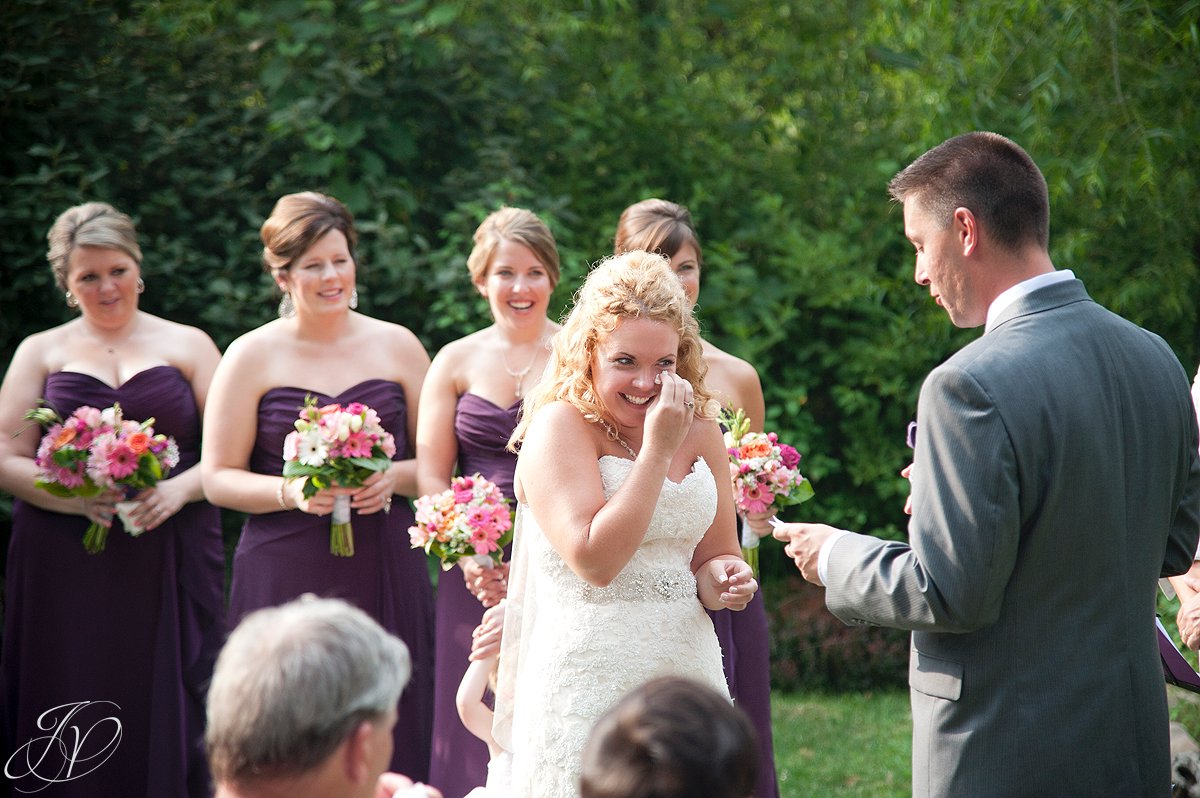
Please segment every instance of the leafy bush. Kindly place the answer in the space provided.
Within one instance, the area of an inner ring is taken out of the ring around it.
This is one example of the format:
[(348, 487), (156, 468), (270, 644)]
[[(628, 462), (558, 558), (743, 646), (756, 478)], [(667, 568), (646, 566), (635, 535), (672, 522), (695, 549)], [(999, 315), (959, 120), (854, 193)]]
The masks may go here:
[(771, 633), (771, 683), (775, 689), (790, 691), (810, 690), (857, 691), (872, 689), (903, 689), (907, 684), (909, 657), (909, 636), (906, 632), (878, 627), (847, 626), (825, 608), (823, 589), (807, 583), (797, 574), (788, 576), (782, 583), (765, 587)]

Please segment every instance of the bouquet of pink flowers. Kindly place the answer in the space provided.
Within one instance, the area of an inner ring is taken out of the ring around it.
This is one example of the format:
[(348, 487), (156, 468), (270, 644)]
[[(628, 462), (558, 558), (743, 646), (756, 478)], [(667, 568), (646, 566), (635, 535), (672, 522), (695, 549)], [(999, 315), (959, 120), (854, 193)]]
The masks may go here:
[[(735, 503), (739, 513), (762, 513), (774, 508), (802, 503), (814, 495), (814, 488), (798, 469), (801, 456), (794, 447), (779, 442), (776, 433), (750, 432), (750, 422), (743, 410), (727, 409), (720, 418), (726, 429), (724, 437), (730, 462), (730, 471), (734, 487)], [(741, 545), (743, 556), (757, 573), (759, 538), (747, 525), (743, 525)]]
[[(308, 396), (291, 433), (284, 439), (284, 479), (300, 478), (304, 480), (302, 491), (305, 498), (310, 498), (322, 489), (333, 487), (359, 487), (373, 473), (386, 471), (391, 465), (396, 450), (394, 437), (384, 429), (376, 411), (362, 403), (334, 404), (317, 407), (315, 398)], [(335, 498), (331, 519), (330, 550), (333, 555), (347, 557), (354, 555), (353, 533), (350, 518), (350, 496), (340, 495)]]
[(411, 545), (437, 557), (441, 560), (443, 570), (448, 570), (463, 556), (473, 556), (482, 565), (489, 567), (501, 560), (503, 548), (512, 538), (512, 519), (507, 500), (497, 486), (477, 473), (470, 476), (455, 477), (446, 491), (419, 497), (415, 503), (415, 524), (409, 528)]
[[(120, 404), (101, 410), (88, 406), (79, 407), (64, 421), (49, 407), (41, 407), (28, 411), (24, 417), (47, 427), (34, 459), (40, 471), (35, 485), (59, 497), (95, 497), (105, 492), (120, 489), (127, 495), (152, 487), (179, 463), (178, 447), (172, 437), (153, 432), (154, 418), (139, 422), (124, 419)], [(93, 521), (87, 529), (83, 541), (86, 550), (93, 554), (104, 550), (108, 529)], [(135, 536), (143, 531), (128, 520), (127, 510), (132, 503), (117, 502), (125, 530)]]

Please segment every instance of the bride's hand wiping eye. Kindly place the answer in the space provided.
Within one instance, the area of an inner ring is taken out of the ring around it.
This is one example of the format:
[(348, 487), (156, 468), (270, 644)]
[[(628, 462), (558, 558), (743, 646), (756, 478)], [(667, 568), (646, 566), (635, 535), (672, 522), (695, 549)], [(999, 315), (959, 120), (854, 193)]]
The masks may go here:
[(660, 386), (658, 395), (646, 416), (644, 441), (649, 445), (661, 446), (664, 451), (674, 453), (687, 435), (694, 417), (695, 405), (693, 386), (687, 381), (671, 371), (662, 371), (655, 380)]

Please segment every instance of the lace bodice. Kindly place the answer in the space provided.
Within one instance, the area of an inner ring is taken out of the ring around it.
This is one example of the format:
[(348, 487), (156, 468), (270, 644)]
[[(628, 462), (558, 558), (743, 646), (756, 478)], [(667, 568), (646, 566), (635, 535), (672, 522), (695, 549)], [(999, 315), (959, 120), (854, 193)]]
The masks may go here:
[[(706, 489), (713, 485), (713, 477), (704, 460), (698, 459), (689, 473), (678, 484), (665, 479), (659, 500), (642, 543), (629, 563), (607, 587), (599, 588), (588, 584), (571, 570), (542, 534), (530, 535), (530, 551), (538, 569), (553, 583), (559, 596), (584, 602), (608, 604), (631, 601), (671, 601), (695, 598), (695, 580), (691, 570), (691, 559), (695, 549), (715, 517), (716, 505), (715, 491)], [(606, 454), (600, 459), (599, 464), (606, 500), (611, 498), (631, 471), (635, 461)]]
[[(632, 688), (658, 675), (689, 675), (726, 693), (720, 650), (711, 622), (699, 602), (691, 566), (692, 555), (716, 515), (716, 482), (704, 459), (699, 459), (680, 483), (665, 480), (642, 544), (620, 574), (604, 589), (589, 585), (570, 569), (547, 540), (527, 506), (518, 509), (520, 557), (528, 557), (521, 595), (521, 626), (512, 732), (514, 795), (548, 798), (577, 796), (580, 753), (595, 720)], [(606, 498), (611, 498), (631, 472), (634, 461), (606, 455), (598, 461)]]

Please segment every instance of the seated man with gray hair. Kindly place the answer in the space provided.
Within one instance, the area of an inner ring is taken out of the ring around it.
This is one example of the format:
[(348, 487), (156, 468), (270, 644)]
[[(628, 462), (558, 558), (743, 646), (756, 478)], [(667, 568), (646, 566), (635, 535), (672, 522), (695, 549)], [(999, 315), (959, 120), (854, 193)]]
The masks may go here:
[(360, 610), (338, 599), (319, 599), (309, 595), (283, 605), (259, 610), (247, 615), (230, 636), (218, 658), (208, 695), (206, 743), (212, 775), (217, 785), (216, 798), (253, 798), (282, 795), (292, 798), (378, 798), (406, 796), (440, 798), (439, 791), (384, 771), (391, 759), (398, 700), (412, 672), (407, 647)]

